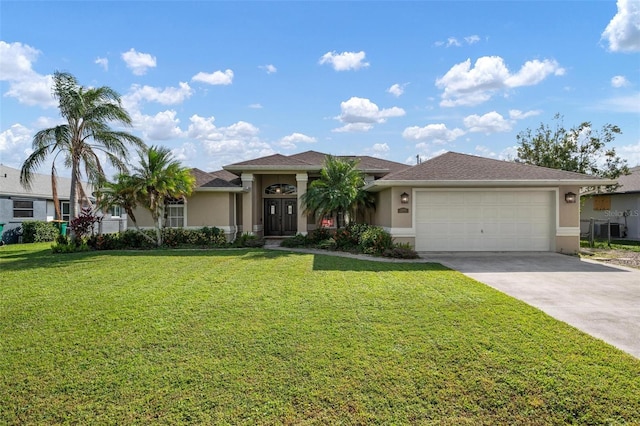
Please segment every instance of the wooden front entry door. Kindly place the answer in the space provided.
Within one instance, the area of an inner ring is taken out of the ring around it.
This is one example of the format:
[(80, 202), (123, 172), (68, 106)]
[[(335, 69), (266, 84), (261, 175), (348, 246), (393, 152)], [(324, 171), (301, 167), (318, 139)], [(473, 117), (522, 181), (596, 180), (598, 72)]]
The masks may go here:
[(284, 236), (295, 235), (297, 231), (297, 199), (265, 199), (265, 236)]

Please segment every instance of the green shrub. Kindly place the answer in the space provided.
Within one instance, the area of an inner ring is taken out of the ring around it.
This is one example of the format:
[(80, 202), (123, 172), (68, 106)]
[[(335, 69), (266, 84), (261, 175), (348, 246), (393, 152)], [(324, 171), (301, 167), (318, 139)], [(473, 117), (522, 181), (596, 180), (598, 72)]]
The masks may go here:
[(347, 227), (337, 230), (334, 237), (338, 249), (343, 250), (350, 251), (358, 248), (360, 240), (361, 234), (371, 226), (364, 224), (353, 224), (349, 224)]
[(308, 240), (310, 244), (315, 245), (319, 243), (328, 239), (333, 238), (334, 233), (330, 229), (321, 227), (314, 230), (310, 232), (308, 236)]
[(156, 244), (150, 241), (141, 234), (144, 233), (149, 236), (155, 241), (156, 236), (155, 234), (155, 230), (147, 230), (147, 229), (139, 231), (130, 229), (128, 229), (120, 235), (122, 243), (122, 248), (137, 249), (148, 249), (155, 248)]
[(108, 234), (94, 235), (90, 237), (87, 241), (88, 246), (94, 250), (111, 250), (124, 249), (129, 248), (124, 245), (123, 237), (122, 239), (123, 233), (110, 233)]
[(233, 244), (234, 247), (250, 248), (263, 247), (265, 243), (263, 238), (257, 236), (252, 234), (245, 233), (238, 237), (237, 237)]
[(415, 259), (420, 258), (418, 254), (409, 243), (396, 243), (392, 248), (384, 250), (382, 254), (385, 257), (404, 259)]
[(297, 234), (296, 236), (289, 238), (284, 239), (281, 243), (280, 245), (283, 247), (292, 248), (305, 247), (309, 245), (309, 242), (307, 236), (301, 234)]
[(363, 254), (381, 255), (385, 250), (393, 248), (393, 239), (391, 235), (381, 227), (371, 226), (362, 232), (359, 241), (359, 247)]
[(317, 248), (327, 250), (335, 250), (336, 248), (336, 241), (332, 238), (328, 238), (328, 239), (321, 241), (320, 242), (316, 244)]
[(60, 233), (59, 229), (52, 222), (38, 221), (26, 221), (22, 223), (22, 230), (23, 242), (26, 243), (45, 242), (54, 241)]

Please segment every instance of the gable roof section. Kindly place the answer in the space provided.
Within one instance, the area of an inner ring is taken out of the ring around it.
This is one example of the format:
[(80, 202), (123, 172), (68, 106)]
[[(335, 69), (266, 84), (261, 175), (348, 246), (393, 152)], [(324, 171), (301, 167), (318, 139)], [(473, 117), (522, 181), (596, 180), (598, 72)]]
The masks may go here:
[(630, 174), (628, 175), (620, 176), (618, 179), (618, 183), (621, 185), (616, 189), (615, 193), (635, 193), (640, 192), (640, 166), (630, 168)]
[(518, 186), (547, 186), (568, 185), (587, 186), (608, 185), (616, 182), (611, 180), (603, 179), (583, 174), (513, 162), (498, 160), (458, 153), (448, 152), (417, 165), (386, 176), (369, 184), (365, 189), (374, 191), (393, 186), (438, 187), (452, 186), (456, 187), (473, 186), (481, 187)]
[(191, 169), (192, 174), (196, 179), (196, 191), (214, 191), (233, 192), (242, 190), (240, 179), (235, 175), (229, 172), (223, 170), (209, 173), (196, 168)]
[[(0, 195), (5, 196), (33, 198), (48, 199), (53, 199), (51, 184), (51, 174), (34, 173), (31, 188), (25, 189), (20, 183), (20, 170), (0, 164)], [(59, 200), (69, 200), (71, 182), (70, 178), (57, 176), (57, 192)], [(90, 197), (93, 190), (86, 182), (82, 182), (86, 194)]]
[[(237, 173), (245, 172), (276, 171), (297, 171), (316, 172), (321, 170), (328, 154), (310, 150), (289, 156), (278, 154), (224, 166), (225, 170)], [(358, 169), (366, 173), (373, 173), (381, 176), (388, 173), (393, 172), (407, 168), (408, 166), (404, 164), (368, 156), (334, 156), (337, 158), (349, 160), (359, 160), (358, 165)]]

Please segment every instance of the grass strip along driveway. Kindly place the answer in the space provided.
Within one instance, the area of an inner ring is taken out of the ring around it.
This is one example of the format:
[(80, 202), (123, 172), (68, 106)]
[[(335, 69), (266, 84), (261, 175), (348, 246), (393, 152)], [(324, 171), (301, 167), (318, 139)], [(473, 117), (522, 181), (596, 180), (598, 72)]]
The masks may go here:
[(0, 424), (145, 424), (149, 423), (284, 424), (559, 424), (632, 424), (640, 419), (640, 361), (497, 291), (436, 264), (374, 262), (328, 256), (257, 250), (114, 252), (51, 255), (48, 243), (0, 247)]

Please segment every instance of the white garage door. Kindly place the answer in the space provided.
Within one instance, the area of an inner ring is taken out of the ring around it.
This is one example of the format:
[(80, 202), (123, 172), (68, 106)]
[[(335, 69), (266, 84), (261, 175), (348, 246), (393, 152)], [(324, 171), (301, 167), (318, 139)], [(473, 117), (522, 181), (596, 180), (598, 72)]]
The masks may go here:
[(418, 191), (415, 198), (416, 236), (416, 250), (421, 251), (548, 251), (553, 250), (552, 241), (555, 225), (554, 191)]

